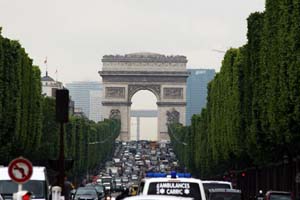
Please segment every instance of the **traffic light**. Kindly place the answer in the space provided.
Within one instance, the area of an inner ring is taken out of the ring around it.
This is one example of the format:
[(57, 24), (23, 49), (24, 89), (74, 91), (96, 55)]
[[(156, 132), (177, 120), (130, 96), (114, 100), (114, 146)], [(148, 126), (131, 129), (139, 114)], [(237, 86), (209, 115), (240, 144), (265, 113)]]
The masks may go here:
[(246, 177), (246, 172), (242, 172), (241, 175), (242, 177)]
[(56, 121), (65, 123), (68, 122), (69, 118), (69, 91), (65, 89), (58, 89), (60, 90), (56, 90)]
[(13, 194), (13, 200), (31, 200), (31, 196), (32, 194), (30, 192), (26, 191), (20, 191), (18, 192)]

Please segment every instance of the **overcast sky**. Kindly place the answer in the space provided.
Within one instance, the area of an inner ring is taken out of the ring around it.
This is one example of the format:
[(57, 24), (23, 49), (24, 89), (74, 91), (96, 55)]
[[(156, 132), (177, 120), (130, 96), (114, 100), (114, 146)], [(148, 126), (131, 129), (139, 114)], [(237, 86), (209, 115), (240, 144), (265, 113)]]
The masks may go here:
[(49, 74), (55, 78), (55, 71), (58, 70), (58, 79), (64, 83), (72, 81), (89, 80), (100, 80), (98, 73), (102, 66), (101, 59), (103, 55), (112, 54), (124, 54), (136, 52), (152, 52), (170, 55), (179, 54), (188, 57), (188, 68), (215, 68), (218, 72), (224, 55), (212, 49), (225, 50), (230, 47), (238, 47), (246, 43), (247, 24), (246, 20), (250, 13), (257, 11), (263, 11), (265, 1), (261, 0), (0, 0), (0, 25), (3, 29), (2, 35), (11, 39), (19, 40), (30, 56), (34, 60), (34, 64), (39, 65), (44, 75), (45, 69), (44, 61), (47, 56)]

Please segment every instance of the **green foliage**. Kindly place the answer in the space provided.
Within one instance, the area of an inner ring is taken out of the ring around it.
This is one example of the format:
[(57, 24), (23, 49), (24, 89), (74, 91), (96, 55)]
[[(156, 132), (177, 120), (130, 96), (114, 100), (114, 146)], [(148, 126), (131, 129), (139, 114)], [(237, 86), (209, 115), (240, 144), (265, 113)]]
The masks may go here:
[[(35, 164), (40, 164), (47, 165), (49, 159), (57, 159), (59, 152), (59, 128), (58, 124), (55, 120), (55, 99), (41, 96), (41, 75), (38, 66), (33, 66), (32, 61), (18, 42), (10, 40), (0, 35), (0, 156), (1, 164), (8, 164), (10, 160), (18, 156), (23, 156), (29, 159)], [(87, 170), (91, 170), (95, 168), (103, 161), (111, 157), (114, 149), (114, 142), (120, 132), (120, 122), (115, 120), (107, 120), (97, 123), (81, 117), (71, 117), (70, 122), (66, 124), (65, 131), (65, 155), (67, 158), (74, 159), (74, 166), (71, 172), (74, 177), (82, 175)], [(102, 143), (91, 145), (88, 143), (102, 141)]]
[[(223, 173), (228, 170), (239, 169), (255, 165), (260, 165), (281, 160), (285, 154), (291, 157), (299, 154), (300, 148), (299, 142), (300, 136), (300, 30), (299, 22), (300, 18), (300, 0), (267, 0), (265, 13), (252, 13), (248, 19), (248, 43), (241, 48), (228, 50), (225, 55), (222, 64), (221, 70), (210, 83), (208, 87), (207, 107), (198, 115), (193, 116), (191, 127), (184, 127), (180, 125), (172, 125), (173, 129), (172, 143), (182, 163), (198, 176), (205, 177)], [(183, 147), (174, 138), (179, 138), (190, 144)]]
[(23, 156), (32, 155), (32, 152), (36, 150), (41, 133), (41, 87), (40, 72), (38, 68), (32, 65), (32, 61), (18, 42), (3, 38), (0, 34), (0, 115), (0, 159), (5, 163), (6, 163), (13, 158), (20, 155), (21, 151)]

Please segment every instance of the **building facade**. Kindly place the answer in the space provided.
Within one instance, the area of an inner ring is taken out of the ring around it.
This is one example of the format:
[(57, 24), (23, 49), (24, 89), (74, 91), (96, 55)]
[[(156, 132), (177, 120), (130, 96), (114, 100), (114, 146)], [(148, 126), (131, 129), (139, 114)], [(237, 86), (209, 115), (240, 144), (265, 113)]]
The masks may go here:
[(91, 90), (90, 93), (90, 106), (89, 119), (92, 120), (96, 122), (102, 121), (103, 120), (102, 113), (102, 90)]
[(207, 90), (207, 86), (210, 81), (214, 78), (215, 74), (215, 70), (213, 69), (187, 69), (190, 74), (190, 75), (187, 80), (187, 85), (186, 96), (187, 100), (186, 113), (186, 124), (189, 125), (191, 124), (191, 119), (194, 114), (196, 114), (200, 113), (202, 109), (206, 106)]
[(61, 82), (57, 81), (56, 81), (48, 75), (48, 73), (46, 70), (46, 75), (41, 78), (42, 88), (42, 94), (49, 97), (55, 97), (56, 91), (58, 89), (63, 89), (63, 84)]
[[(82, 110), (83, 114), (87, 117), (89, 118), (90, 116), (90, 110), (93, 109), (90, 105), (90, 91), (98, 91), (102, 90), (102, 86), (101, 82), (93, 81), (75, 81), (77, 82), (68, 83), (67, 82), (66, 87), (69, 91), (69, 93), (71, 97), (75, 104), (75, 111), (78, 110)], [(98, 103), (101, 104), (101, 101)]]

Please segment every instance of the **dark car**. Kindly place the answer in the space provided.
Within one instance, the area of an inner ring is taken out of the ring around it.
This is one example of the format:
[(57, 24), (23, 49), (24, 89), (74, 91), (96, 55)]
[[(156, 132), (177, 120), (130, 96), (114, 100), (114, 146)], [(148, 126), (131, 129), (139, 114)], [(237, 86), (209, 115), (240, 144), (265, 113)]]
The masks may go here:
[(279, 191), (267, 191), (266, 194), (265, 199), (268, 200), (293, 200), (293, 196), (291, 192)]
[(240, 190), (232, 189), (219, 188), (217, 189), (209, 189), (208, 192), (208, 200), (241, 200), (241, 192)]
[(94, 187), (96, 190), (98, 195), (98, 199), (99, 197), (100, 199), (104, 197), (104, 186), (100, 184), (88, 184), (85, 186), (90, 187)]
[(95, 187), (89, 186), (87, 187), (79, 187), (76, 191), (74, 198), (74, 200), (96, 200), (98, 199), (98, 195), (96, 190)]
[(105, 194), (104, 193), (104, 186), (99, 184), (95, 184), (94, 186), (98, 194), (99, 198), (103, 198)]

